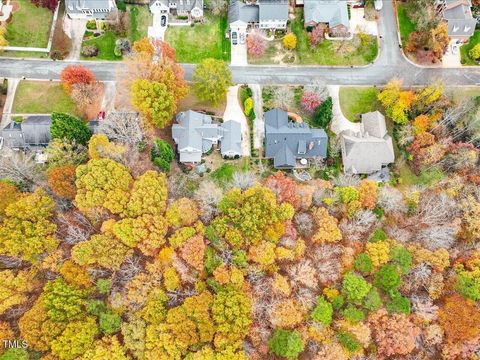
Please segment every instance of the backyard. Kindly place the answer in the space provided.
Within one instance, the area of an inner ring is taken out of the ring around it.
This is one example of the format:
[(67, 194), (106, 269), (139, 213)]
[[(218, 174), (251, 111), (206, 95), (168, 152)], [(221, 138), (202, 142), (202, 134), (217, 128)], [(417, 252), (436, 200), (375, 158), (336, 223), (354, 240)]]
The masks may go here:
[(402, 42), (402, 46), (405, 46), (408, 41), (410, 33), (416, 30), (416, 25), (412, 22), (408, 16), (408, 11), (407, 6), (409, 5), (397, 2), (397, 11), (399, 27)]
[(50, 10), (41, 7), (37, 7), (30, 2), (30, 0), (16, 0), (12, 2), (14, 9), (11, 20), (7, 26), (6, 40), (10, 46), (33, 47), (46, 48), (48, 44), (48, 40), (53, 18), (53, 14)]
[(14, 113), (27, 114), (47, 114), (55, 111), (76, 114), (76, 107), (74, 103), (71, 99), (65, 92), (59, 82), (33, 81), (28, 81), (24, 80), (19, 83), (15, 95), (12, 112)]
[(470, 57), (469, 53), (472, 48), (476, 45), (480, 43), (480, 31), (476, 31), (472, 37), (470, 38), (469, 42), (465, 44), (460, 47), (461, 59), (461, 63), (465, 65), (479, 65), (479, 61)]
[(283, 49), (281, 38), (269, 42), (264, 55), (258, 58), (249, 57), (249, 63), (256, 64), (274, 64), (291, 63), (307, 65), (315, 64), (324, 65), (365, 65), (372, 62), (376, 58), (378, 50), (377, 38), (373, 36), (366, 37), (363, 43), (358, 35), (354, 35), (351, 40), (323, 40), (316, 48), (312, 48), (308, 36), (308, 34), (304, 27), (303, 10), (297, 8), (295, 19), (291, 22), (290, 27), (291, 31), (297, 36), (297, 47), (293, 52)]
[(340, 87), (340, 104), (343, 115), (349, 120), (353, 122), (359, 122), (361, 114), (377, 110), (377, 100), (378, 90), (373, 87)]
[(204, 23), (197, 23), (193, 26), (169, 26), (166, 32), (165, 41), (176, 49), (176, 54), (178, 62), (197, 63), (207, 58), (212, 58), (230, 61), (230, 41), (224, 37), (228, 26), (226, 17), (217, 17), (207, 16)]
[(114, 32), (110, 31), (106, 31), (100, 36), (89, 40), (83, 41), (82, 48), (88, 45), (95, 45), (98, 49), (98, 55), (95, 57), (86, 57), (82, 55), (81, 58), (85, 60), (121, 60), (123, 56), (118, 56), (114, 54), (115, 46), (115, 42), (117, 38)]
[(148, 6), (134, 5), (127, 5), (127, 11), (129, 14), (130, 21), (130, 25), (128, 33), (128, 37), (132, 43), (142, 38), (147, 36), (148, 31), (148, 27), (152, 25), (152, 21), (153, 21), (151, 12), (149, 10)]

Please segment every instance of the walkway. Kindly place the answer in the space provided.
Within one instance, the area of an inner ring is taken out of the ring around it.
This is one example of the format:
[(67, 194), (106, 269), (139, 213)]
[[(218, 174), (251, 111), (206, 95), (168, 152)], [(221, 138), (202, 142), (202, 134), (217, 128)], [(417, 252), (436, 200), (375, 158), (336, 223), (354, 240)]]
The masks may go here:
[(246, 118), (240, 105), (238, 99), (238, 95), (239, 85), (229, 87), (227, 95), (227, 103), (225, 111), (223, 117), (224, 121), (231, 120), (239, 122), (241, 124), (242, 138), (242, 156), (250, 156), (250, 142), (249, 129)]
[(348, 120), (343, 114), (341, 110), (340, 104), (339, 93), (340, 87), (336, 85), (327, 86), (329, 93), (332, 98), (333, 104), (333, 117), (330, 129), (337, 135), (345, 130), (350, 130), (358, 132), (360, 129), (360, 123), (354, 123)]
[(7, 95), (3, 109), (2, 119), (1, 120), (0, 125), (0, 129), (3, 129), (11, 120), (11, 116), (16, 89), (18, 85), (19, 81), (19, 79), (15, 79), (9, 78), (8, 81)]
[(256, 117), (254, 124), (254, 148), (259, 149), (263, 147), (264, 133), (265, 132), (264, 121), (263, 104), (262, 89), (259, 84), (249, 84), (249, 86), (252, 91), (252, 96), (254, 103), (254, 110)]
[(76, 60), (80, 59), (81, 49), (83, 40), (84, 32), (85, 34), (87, 19), (71, 19), (65, 16), (63, 22), (63, 29), (65, 33), (71, 39), (72, 43), (72, 47), (70, 52), (66, 60)]

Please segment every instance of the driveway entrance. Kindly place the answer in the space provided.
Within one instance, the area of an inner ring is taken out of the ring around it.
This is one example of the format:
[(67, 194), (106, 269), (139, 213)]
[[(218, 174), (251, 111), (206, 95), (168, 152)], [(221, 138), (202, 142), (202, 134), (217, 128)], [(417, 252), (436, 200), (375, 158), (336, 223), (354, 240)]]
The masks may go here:
[(230, 35), (231, 41), (231, 65), (236, 66), (244, 66), (248, 65), (247, 54), (247, 48), (246, 41), (247, 35), (245, 29), (239, 29), (235, 31), (232, 31)]

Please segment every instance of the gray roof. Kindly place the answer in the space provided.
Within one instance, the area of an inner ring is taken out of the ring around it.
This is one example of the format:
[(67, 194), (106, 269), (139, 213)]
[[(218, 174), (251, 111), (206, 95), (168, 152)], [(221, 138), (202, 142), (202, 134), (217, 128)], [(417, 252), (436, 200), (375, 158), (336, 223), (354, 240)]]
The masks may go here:
[(259, 5), (247, 5), (243, 2), (239, 0), (231, 0), (229, 7), (228, 16), (228, 20), (230, 24), (237, 21), (242, 21), (246, 23), (254, 23), (259, 21)]
[(471, 2), (468, 0), (446, 0), (444, 9), (443, 13), (443, 17), (448, 23), (448, 36), (471, 36), (474, 34), (477, 21), (473, 16), (471, 10)]
[(68, 14), (83, 14), (82, 10), (86, 9), (91, 10), (103, 10), (98, 13), (101, 14), (106, 14), (111, 10), (115, 8), (115, 2), (107, 0), (66, 0), (66, 5), (65, 9)]
[(52, 121), (51, 117), (47, 115), (48, 116), (31, 116), (21, 122), (12, 122), (5, 127), (2, 131), (2, 136), (6, 145), (13, 148), (19, 148), (33, 146), (47, 146), (51, 139), (50, 132), (50, 128)]
[(343, 25), (348, 28), (349, 26), (348, 9), (346, 0), (304, 0), (304, 19), (305, 23), (327, 23), (332, 28), (339, 25)]
[(289, 7), (288, 0), (259, 0), (259, 20), (261, 21), (276, 20), (280, 20), (287, 21), (289, 13)]
[(151, 0), (150, 2), (150, 6), (151, 6), (156, 3), (160, 3), (169, 8), (169, 4), (173, 4), (173, 3), (177, 6), (173, 8), (175, 8), (180, 11), (184, 11), (186, 12), (190, 11), (194, 8), (196, 7), (203, 10), (203, 0)]
[(233, 156), (238, 155), (239, 157), (242, 153), (241, 140), (241, 124), (235, 121), (230, 120), (222, 123), (223, 135), (221, 142), (221, 152), (222, 156)]
[(182, 160), (182, 154), (193, 153), (198, 153), (193, 162), (200, 161), (201, 154), (209, 151), (212, 147), (213, 143), (218, 141), (222, 137), (222, 132), (218, 125), (212, 123), (212, 119), (210, 116), (190, 110), (188, 111), (179, 113), (176, 117), (177, 123), (172, 126), (172, 137), (177, 146)]
[(303, 158), (326, 157), (328, 137), (323, 129), (311, 129), (307, 124), (290, 122), (287, 113), (280, 109), (274, 109), (265, 113), (265, 158), (274, 158), (274, 166), (277, 168), (294, 168), (296, 165), (296, 160)]
[(342, 151), (342, 159), (345, 172), (357, 174), (370, 174), (379, 171), (385, 166), (395, 161), (394, 156), (393, 143), (391, 138), (386, 131), (385, 117), (378, 112), (367, 113), (362, 115), (362, 122), (359, 133), (349, 130), (343, 131), (340, 136)]

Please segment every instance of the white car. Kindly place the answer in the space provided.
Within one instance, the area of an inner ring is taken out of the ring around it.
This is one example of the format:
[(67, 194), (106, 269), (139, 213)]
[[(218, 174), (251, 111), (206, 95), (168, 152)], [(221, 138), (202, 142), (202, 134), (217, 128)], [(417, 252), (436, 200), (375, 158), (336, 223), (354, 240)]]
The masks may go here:
[(381, 0), (374, 0), (374, 6), (375, 10), (380, 11), (383, 7), (383, 1)]

